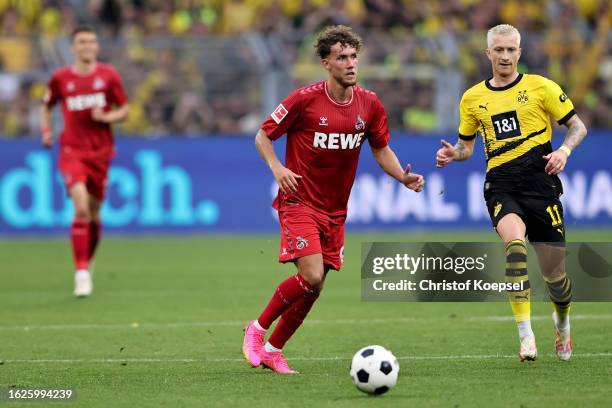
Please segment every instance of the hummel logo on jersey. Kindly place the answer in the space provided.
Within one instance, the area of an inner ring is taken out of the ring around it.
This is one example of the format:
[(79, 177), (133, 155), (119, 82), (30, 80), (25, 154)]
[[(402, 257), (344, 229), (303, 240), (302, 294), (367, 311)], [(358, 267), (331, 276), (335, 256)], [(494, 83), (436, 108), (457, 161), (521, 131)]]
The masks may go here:
[(479, 108), (486, 110), (488, 113), (487, 105), (489, 104), (487, 103), (484, 105), (479, 105)]
[(106, 101), (105, 94), (102, 92), (92, 94), (80, 95), (73, 96), (66, 98), (66, 106), (69, 111), (79, 111), (89, 109), (94, 107), (98, 107), (102, 108), (106, 106)]
[(355, 129), (359, 131), (364, 130), (365, 128), (365, 123), (363, 119), (358, 115), (357, 117), (357, 121), (355, 125)]
[(339, 133), (332, 133), (328, 134), (320, 132), (315, 132), (313, 142), (313, 146), (325, 149), (340, 149), (344, 150), (349, 149), (354, 149), (360, 146), (364, 133), (351, 134)]
[(320, 119), (319, 125), (322, 126), (328, 126), (328, 121), (327, 117), (323, 116), (321, 116)]
[(285, 118), (288, 113), (288, 111), (284, 106), (281, 102), (273, 112), (271, 115), (272, 119), (278, 124)]

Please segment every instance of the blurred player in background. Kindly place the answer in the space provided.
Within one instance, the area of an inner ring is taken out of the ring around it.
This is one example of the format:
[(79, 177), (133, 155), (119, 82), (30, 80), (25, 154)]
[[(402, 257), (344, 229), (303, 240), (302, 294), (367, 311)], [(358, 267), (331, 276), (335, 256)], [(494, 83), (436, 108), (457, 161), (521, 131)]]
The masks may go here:
[(101, 235), (100, 209), (105, 193), (109, 165), (114, 152), (111, 124), (125, 119), (128, 113), (128, 104), (119, 74), (111, 65), (97, 63), (99, 47), (97, 36), (93, 28), (86, 26), (79, 26), (71, 33), (72, 49), (75, 56), (74, 65), (58, 69), (51, 77), (41, 110), (41, 126), (42, 142), (45, 147), (51, 147), (53, 143), (51, 120), (51, 109), (56, 103), (61, 102), (64, 128), (59, 141), (59, 169), (63, 177), (67, 191), (73, 202), (75, 210), (71, 231), (71, 241), (76, 270), (74, 295), (78, 297), (91, 295), (93, 284), (89, 268)]
[[(559, 199), (563, 191), (558, 174), (563, 170), (570, 155), (588, 133), (575, 111), (571, 101), (556, 83), (542, 76), (517, 73), (517, 65), (521, 53), (519, 32), (512, 26), (504, 24), (493, 27), (488, 33), (486, 53), (492, 65), (493, 77), (474, 86), (465, 92), (460, 103), (459, 141), (453, 146), (444, 140), (436, 156), (438, 168), (453, 162), (467, 160), (473, 152), (476, 131), (480, 131), (484, 143), (487, 165), (484, 195), (493, 226), (506, 245), (506, 280), (510, 283), (523, 282), (523, 291), (508, 292), (512, 309), (517, 324), (520, 341), (519, 360), (524, 361), (538, 358), (535, 338), (530, 322), (530, 289), (527, 271), (527, 252), (525, 236), (533, 243), (554, 309), (553, 316), (556, 337), (555, 348), (560, 360), (569, 360), (572, 350), (572, 341), (570, 333), (569, 314), (572, 291), (571, 284), (565, 272), (564, 256), (565, 230), (562, 205)], [(560, 124), (565, 125), (568, 129), (564, 142), (556, 151), (552, 149), (550, 115)]]
[[(344, 225), (347, 213), (347, 203), (356, 172), (361, 145), (367, 140), (377, 162), (385, 172), (410, 189), (419, 192), (424, 188), (424, 177), (410, 172), (410, 164), (404, 169), (389, 146), (389, 134), (384, 107), (374, 93), (357, 86), (358, 54), (362, 46), (361, 40), (350, 28), (343, 26), (332, 26), (323, 31), (314, 46), (328, 75), (328, 79), (294, 91), (276, 108), (262, 126), (256, 137), (256, 148), (272, 172), (280, 190), (272, 206), (278, 210), (281, 232), (280, 262), (294, 262), (298, 273), (280, 283), (261, 315), (246, 326), (242, 352), (253, 367), (263, 365), (279, 373), (292, 374), (297, 373), (289, 367), (282, 353), (284, 345), (300, 326), (321, 292), (327, 272), (331, 269), (340, 270), (343, 262), (344, 238)], [(284, 166), (277, 158), (272, 142), (287, 133), (286, 162)], [(281, 318), (264, 346), (265, 334), (275, 320)]]

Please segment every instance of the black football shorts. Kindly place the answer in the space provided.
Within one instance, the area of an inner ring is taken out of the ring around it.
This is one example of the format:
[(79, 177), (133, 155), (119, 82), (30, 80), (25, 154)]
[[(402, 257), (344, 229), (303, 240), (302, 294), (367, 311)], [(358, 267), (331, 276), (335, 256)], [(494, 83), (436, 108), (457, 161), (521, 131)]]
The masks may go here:
[(497, 227), (498, 222), (507, 214), (514, 213), (521, 217), (526, 226), (526, 234), (530, 242), (565, 242), (565, 229), (562, 204), (558, 198), (550, 197), (524, 196), (499, 192), (487, 192), (485, 196), (487, 208), (494, 227)]

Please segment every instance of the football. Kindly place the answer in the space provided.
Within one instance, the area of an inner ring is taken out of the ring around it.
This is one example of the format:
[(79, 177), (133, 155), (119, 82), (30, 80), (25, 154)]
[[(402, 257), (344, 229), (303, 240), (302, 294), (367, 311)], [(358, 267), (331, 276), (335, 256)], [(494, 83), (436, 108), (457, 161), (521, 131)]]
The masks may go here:
[(379, 345), (372, 345), (360, 349), (353, 357), (350, 368), (350, 375), (353, 382), (359, 390), (369, 394), (379, 395), (385, 393), (395, 386), (397, 382), (400, 367), (397, 359), (390, 351)]

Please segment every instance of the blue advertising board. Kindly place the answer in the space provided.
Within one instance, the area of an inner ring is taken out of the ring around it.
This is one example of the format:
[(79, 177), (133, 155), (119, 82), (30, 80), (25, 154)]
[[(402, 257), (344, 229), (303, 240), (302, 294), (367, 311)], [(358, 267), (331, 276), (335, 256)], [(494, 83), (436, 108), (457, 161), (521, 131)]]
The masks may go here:
[[(109, 174), (108, 197), (102, 212), (106, 233), (151, 233), (268, 232), (277, 231), (278, 225), (271, 203), (276, 187), (271, 173), (259, 158), (251, 137), (213, 137), (191, 138), (172, 137), (163, 139), (121, 138), (117, 140), (118, 155), (114, 160)], [(410, 162), (414, 171), (426, 175), (427, 187), (420, 195), (408, 190), (384, 174), (377, 165), (367, 147), (362, 151), (358, 173), (349, 203), (348, 230), (389, 230), (475, 228), (490, 228), (490, 223), (484, 204), (482, 192), (485, 165), (481, 143), (477, 143), (474, 155), (470, 160), (441, 169), (435, 168), (434, 154), (439, 147), (439, 139), (407, 134), (393, 134), (391, 145), (403, 164)], [(70, 224), (73, 210), (57, 170), (57, 148), (45, 151), (36, 140), (1, 140), (0, 145), (0, 236), (6, 236), (64, 232)], [(570, 228), (591, 227), (612, 227), (612, 165), (608, 156), (612, 148), (612, 132), (592, 132), (571, 158), (563, 175), (566, 223)], [(279, 155), (284, 151), (283, 141), (274, 144)], [(554, 145), (561, 144), (561, 138), (557, 135)]]

